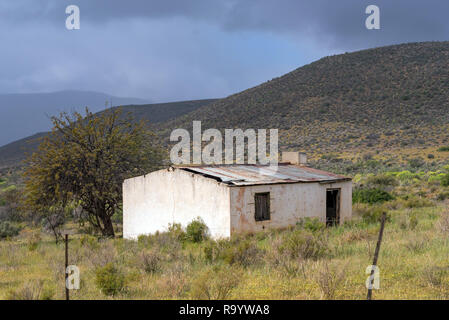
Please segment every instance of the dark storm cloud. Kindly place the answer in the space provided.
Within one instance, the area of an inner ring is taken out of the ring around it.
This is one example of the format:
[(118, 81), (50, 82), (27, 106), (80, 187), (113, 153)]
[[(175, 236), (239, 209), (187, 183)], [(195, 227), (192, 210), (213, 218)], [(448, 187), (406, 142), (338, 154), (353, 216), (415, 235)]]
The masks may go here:
[[(136, 96), (157, 101), (215, 97), (224, 96), (253, 86), (326, 55), (383, 45), (415, 41), (448, 40), (449, 1), (433, 0), (312, 0), (308, 1), (292, 0), (134, 0), (122, 1), (100, 0), (0, 0), (0, 38), (2, 45), (0, 52), (0, 92), (33, 92), (69, 89), (96, 90), (124, 96)], [(81, 30), (69, 31), (65, 29), (65, 7), (73, 4), (78, 5), (81, 12)], [(366, 30), (365, 25), (365, 8), (370, 4), (379, 5), (381, 12), (381, 30)]]
[[(449, 11), (449, 1), (433, 0), (319, 0), (308, 1), (288, 0), (177, 0), (166, 1), (144, 0), (119, 1), (101, 0), (71, 0), (65, 1), (17, 0), (0, 6), (1, 18), (16, 22), (37, 20), (58, 23), (64, 18), (63, 13), (67, 5), (75, 4), (80, 7), (83, 21), (95, 24), (107, 23), (127, 19), (165, 19), (173, 17), (182, 17), (195, 23), (199, 21), (211, 23), (225, 30), (236, 32), (248, 30), (264, 32), (285, 33), (297, 38), (304, 36), (314, 38), (319, 41), (323, 40), (340, 49), (352, 49), (356, 47), (366, 47), (394, 43), (430, 40), (447, 40), (448, 25), (447, 18)], [(369, 31), (363, 26), (366, 18), (365, 9), (370, 4), (378, 5), (381, 10), (381, 30)]]
[[(249, 29), (288, 33), (294, 36), (309, 36), (318, 40), (330, 41), (332, 46), (342, 49), (353, 49), (357, 47), (370, 47), (396, 43), (416, 41), (443, 40), (448, 40), (449, 23), (447, 19), (449, 12), (449, 1), (429, 0), (346, 0), (332, 1), (326, 0), (304, 1), (280, 0), (276, 1), (244, 1), (238, 2), (227, 16), (225, 27), (231, 30)], [(365, 9), (370, 5), (376, 5), (380, 8), (381, 30), (366, 30), (365, 25), (366, 16)]]

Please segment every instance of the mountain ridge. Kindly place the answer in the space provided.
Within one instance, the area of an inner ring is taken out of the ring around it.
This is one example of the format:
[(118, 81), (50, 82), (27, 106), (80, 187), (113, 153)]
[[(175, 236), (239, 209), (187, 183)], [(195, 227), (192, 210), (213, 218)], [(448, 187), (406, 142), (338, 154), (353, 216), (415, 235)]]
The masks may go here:
[(36, 133), (51, 129), (51, 124), (48, 117), (65, 111), (69, 112), (74, 110), (81, 111), (87, 106), (94, 112), (102, 111), (106, 106), (106, 102), (110, 105), (112, 99), (112, 105), (133, 104), (141, 104), (148, 103), (148, 100), (138, 98), (114, 96), (100, 92), (75, 90), (64, 90), (62, 91), (35, 93), (10, 93), (0, 94), (0, 129), (2, 134), (0, 136), (0, 145), (6, 144)]
[[(172, 119), (215, 101), (217, 99), (205, 99), (201, 100), (195, 100), (174, 102), (140, 105), (131, 105), (121, 106), (126, 113), (130, 112), (136, 120), (145, 120), (152, 124)], [(13, 166), (17, 165), (24, 160), (27, 154), (36, 150), (41, 138), (48, 134), (48, 132), (41, 132), (18, 140), (2, 146), (0, 146), (0, 167)], [(113, 109), (120, 108), (118, 107), (113, 107)], [(97, 113), (105, 112), (103, 110)]]

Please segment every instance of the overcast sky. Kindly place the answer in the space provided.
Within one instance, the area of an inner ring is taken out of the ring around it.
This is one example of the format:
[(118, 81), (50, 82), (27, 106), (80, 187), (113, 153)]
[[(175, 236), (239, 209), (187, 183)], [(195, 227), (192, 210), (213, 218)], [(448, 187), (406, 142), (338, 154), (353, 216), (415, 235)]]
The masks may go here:
[[(124, 1), (100, 0), (0, 0), (0, 93), (46, 92), (70, 89), (99, 91), (118, 96), (133, 96), (158, 102), (191, 99), (223, 97), (251, 87), (327, 55), (397, 43), (449, 39), (449, 0), (313, 0), (309, 1), (293, 0), (130, 0)], [(379, 5), (381, 12), (381, 30), (367, 30), (365, 26), (365, 8), (370, 4)], [(80, 8), (81, 30), (67, 30), (65, 7), (74, 4)]]

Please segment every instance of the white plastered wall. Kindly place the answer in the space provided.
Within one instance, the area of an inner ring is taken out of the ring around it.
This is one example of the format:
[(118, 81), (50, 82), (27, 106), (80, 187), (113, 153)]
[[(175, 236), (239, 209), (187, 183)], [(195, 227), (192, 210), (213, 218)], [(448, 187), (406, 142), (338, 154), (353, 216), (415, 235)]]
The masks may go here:
[(152, 234), (158, 231), (166, 231), (171, 223), (180, 223), (184, 227), (197, 217), (201, 217), (208, 227), (213, 238), (225, 238), (230, 236), (230, 188), (226, 185), (211, 179), (179, 169), (163, 169), (147, 175), (125, 180), (123, 184), (123, 238), (134, 239), (143, 234)]

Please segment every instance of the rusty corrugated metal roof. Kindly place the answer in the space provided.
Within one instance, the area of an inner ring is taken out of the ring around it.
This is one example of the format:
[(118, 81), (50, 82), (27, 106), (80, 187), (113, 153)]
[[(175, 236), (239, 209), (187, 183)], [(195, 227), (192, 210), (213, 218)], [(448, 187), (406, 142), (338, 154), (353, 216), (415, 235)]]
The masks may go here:
[(315, 169), (305, 166), (301, 166), (283, 163), (280, 163), (277, 168), (261, 165), (251, 165), (247, 164), (243, 165), (212, 165), (190, 166), (176, 166), (176, 168), (209, 177), (230, 185), (242, 186), (246, 185), (267, 184), (290, 183), (328, 182), (349, 181), (351, 178)]

